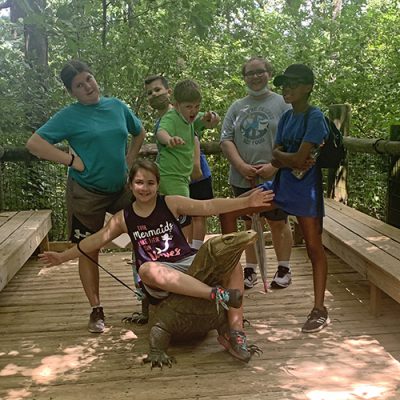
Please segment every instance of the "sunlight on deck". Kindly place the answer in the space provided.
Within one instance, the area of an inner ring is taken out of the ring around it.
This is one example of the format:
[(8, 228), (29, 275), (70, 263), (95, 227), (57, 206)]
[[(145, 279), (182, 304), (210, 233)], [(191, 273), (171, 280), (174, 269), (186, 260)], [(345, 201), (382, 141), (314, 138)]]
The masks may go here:
[[(172, 368), (152, 369), (141, 363), (148, 350), (148, 326), (123, 325), (121, 318), (139, 310), (139, 304), (128, 291), (103, 273), (101, 280), (103, 300), (106, 312), (107, 331), (101, 335), (89, 335), (86, 330), (88, 307), (79, 281), (75, 261), (59, 267), (45, 268), (34, 262), (21, 270), (19, 274), (0, 295), (0, 399), (5, 400), (60, 400), (91, 399), (96, 386), (96, 400), (133, 398), (139, 400), (154, 398), (162, 400), (207, 400), (220, 398), (224, 400), (395, 400), (400, 398), (400, 305), (387, 297), (386, 315), (374, 319), (368, 312), (369, 288), (357, 273), (342, 264), (330, 254), (330, 270), (326, 297), (332, 323), (320, 333), (306, 335), (301, 333), (301, 326), (312, 305), (313, 293), (310, 267), (304, 249), (295, 247), (293, 260), (294, 282), (288, 289), (264, 292), (260, 285), (245, 293), (245, 316), (252, 324), (246, 327), (249, 342), (262, 347), (263, 353), (245, 364), (233, 359), (217, 342), (215, 331), (199, 342), (171, 346), (169, 353), (179, 361)], [(125, 262), (126, 253), (102, 255), (103, 265), (112, 267), (117, 276), (129, 283), (132, 278), (131, 267)]]

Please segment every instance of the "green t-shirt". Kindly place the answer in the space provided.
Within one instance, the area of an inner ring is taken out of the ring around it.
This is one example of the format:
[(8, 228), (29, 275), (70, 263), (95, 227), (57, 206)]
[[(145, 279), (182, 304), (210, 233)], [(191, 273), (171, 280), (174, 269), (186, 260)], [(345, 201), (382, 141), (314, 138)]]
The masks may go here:
[(141, 122), (125, 103), (115, 98), (108, 98), (102, 97), (98, 103), (90, 105), (84, 105), (78, 102), (68, 106), (57, 113), (35, 132), (49, 143), (54, 144), (67, 140), (70, 146), (82, 160), (85, 166), (85, 171), (79, 172), (70, 168), (69, 175), (83, 187), (107, 193), (112, 193), (120, 191), (126, 183), (127, 175), (126, 153), (129, 133), (136, 136), (141, 132), (142, 126)]
[(194, 160), (193, 158), (194, 148), (194, 124), (186, 122), (174, 108), (165, 114), (161, 119), (159, 125), (158, 130), (165, 130), (171, 136), (180, 136), (186, 143), (182, 145), (178, 145), (174, 147), (170, 147), (163, 145), (157, 141), (158, 149), (159, 152), (157, 160), (159, 167), (161, 176), (176, 175), (183, 176), (189, 178), (192, 172)]

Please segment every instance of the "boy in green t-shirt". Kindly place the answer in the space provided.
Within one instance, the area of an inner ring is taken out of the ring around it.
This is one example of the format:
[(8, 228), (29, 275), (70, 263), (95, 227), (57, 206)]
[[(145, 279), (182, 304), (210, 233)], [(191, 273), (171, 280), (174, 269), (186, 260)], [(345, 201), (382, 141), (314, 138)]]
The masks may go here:
[(169, 110), (161, 119), (159, 125), (156, 135), (157, 143), (159, 152), (157, 160), (160, 171), (160, 193), (166, 195), (181, 195), (189, 198), (189, 185), (191, 176), (196, 175), (201, 175), (200, 166), (196, 162), (196, 170), (194, 170), (195, 151), (197, 151), (195, 144), (195, 135), (194, 122), (198, 114), (202, 97), (199, 87), (193, 80), (185, 80), (176, 84), (173, 94), (175, 99), (174, 109)]

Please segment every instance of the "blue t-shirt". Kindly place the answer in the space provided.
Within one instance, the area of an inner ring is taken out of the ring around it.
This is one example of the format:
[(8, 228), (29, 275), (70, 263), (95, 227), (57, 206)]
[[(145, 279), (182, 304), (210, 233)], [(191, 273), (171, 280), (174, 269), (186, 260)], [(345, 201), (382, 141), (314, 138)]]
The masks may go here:
[(127, 175), (126, 153), (129, 133), (135, 136), (139, 135), (142, 129), (141, 122), (125, 103), (115, 98), (109, 98), (101, 97), (99, 103), (88, 105), (84, 105), (78, 102), (64, 108), (58, 112), (35, 132), (52, 145), (67, 139), (69, 145), (82, 160), (85, 166), (85, 170), (80, 172), (70, 168), (69, 175), (83, 187), (106, 193), (112, 193), (120, 191), (126, 183)]
[(202, 152), (201, 151), (200, 158), (200, 162), (203, 179), (209, 178), (211, 175), (211, 171), (206, 158), (205, 154)]
[[(289, 215), (315, 217), (324, 215), (322, 192), (322, 177), (320, 168), (313, 166), (305, 173), (302, 179), (299, 179), (292, 174), (292, 169), (288, 168), (283, 168), (280, 170), (279, 179), (271, 185), (266, 183), (264, 187), (273, 189), (275, 193), (274, 202)], [(321, 145), (328, 134), (329, 130), (323, 114), (319, 109), (313, 107), (308, 110), (306, 133), (304, 129), (304, 122), (305, 113), (295, 113), (291, 110), (287, 111), (281, 118), (279, 122), (275, 143), (282, 146), (284, 151), (291, 153), (297, 152), (302, 142), (302, 141), (312, 143), (317, 146)]]

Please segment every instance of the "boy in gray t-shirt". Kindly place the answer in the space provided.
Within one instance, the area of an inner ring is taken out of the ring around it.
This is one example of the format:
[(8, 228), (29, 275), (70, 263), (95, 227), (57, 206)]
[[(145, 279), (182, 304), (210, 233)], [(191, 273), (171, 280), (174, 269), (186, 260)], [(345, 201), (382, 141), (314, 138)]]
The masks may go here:
[[(220, 142), (222, 151), (230, 162), (229, 182), (236, 197), (243, 194), (258, 184), (274, 177), (277, 169), (271, 165), (272, 153), (277, 126), (281, 115), (292, 106), (284, 102), (282, 96), (270, 91), (268, 87), (268, 81), (272, 76), (272, 67), (268, 61), (259, 57), (254, 57), (243, 63), (242, 74), (247, 87), (248, 96), (234, 102), (230, 107), (223, 122)], [(287, 215), (280, 209), (261, 214), (266, 218), (271, 230), (272, 238), (278, 263), (278, 269), (270, 285), (275, 288), (286, 288), (291, 282), (290, 258), (292, 245), (292, 234), (287, 219)], [(246, 265), (244, 269), (244, 284), (246, 289), (252, 288), (257, 281), (256, 269), (257, 265), (256, 256), (253, 248), (247, 248), (246, 253)], [(249, 219), (244, 218), (247, 230), (252, 226)]]

